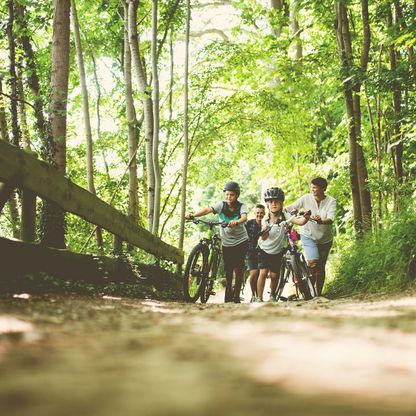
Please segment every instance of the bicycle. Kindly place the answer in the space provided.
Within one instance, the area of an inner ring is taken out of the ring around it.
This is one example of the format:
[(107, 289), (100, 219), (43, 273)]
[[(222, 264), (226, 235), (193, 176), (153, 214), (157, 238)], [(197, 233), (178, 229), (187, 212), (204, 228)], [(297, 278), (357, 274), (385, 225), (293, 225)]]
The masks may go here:
[(221, 259), (221, 240), (219, 234), (213, 231), (216, 226), (220, 225), (226, 228), (227, 224), (223, 222), (215, 222), (192, 218), (190, 221), (196, 224), (202, 223), (209, 227), (208, 236), (201, 239), (199, 243), (193, 248), (187, 260), (183, 280), (184, 299), (188, 302), (195, 303), (200, 297), (201, 303), (206, 303), (211, 295), (215, 295), (214, 287)]
[(310, 278), (310, 275), (306, 260), (303, 254), (298, 247), (296, 242), (299, 239), (292, 234), (296, 232), (292, 227), (290, 220), (280, 223), (286, 226), (286, 233), (288, 245), (282, 260), (281, 269), (278, 278), (276, 293), (276, 300), (288, 300), (281, 296), (281, 295), (286, 284), (291, 281), (295, 284), (296, 290), (296, 294), (295, 298), (298, 299), (300, 294), (304, 300), (310, 300), (316, 296), (315, 288)]

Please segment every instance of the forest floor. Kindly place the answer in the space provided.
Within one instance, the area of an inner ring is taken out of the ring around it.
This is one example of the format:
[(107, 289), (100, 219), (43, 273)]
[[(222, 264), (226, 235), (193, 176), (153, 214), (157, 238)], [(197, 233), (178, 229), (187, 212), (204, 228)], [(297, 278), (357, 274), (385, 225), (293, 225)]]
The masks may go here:
[(321, 297), (308, 302), (298, 301), (273, 304), (222, 304), (218, 295), (207, 305), (118, 298), (41, 295), (0, 298), (0, 407), (2, 414), (10, 416), (122, 415), (263, 415), (267, 414), (332, 416), (337, 415), (416, 415), (416, 295), (409, 293), (403, 297), (389, 298), (329, 300)]

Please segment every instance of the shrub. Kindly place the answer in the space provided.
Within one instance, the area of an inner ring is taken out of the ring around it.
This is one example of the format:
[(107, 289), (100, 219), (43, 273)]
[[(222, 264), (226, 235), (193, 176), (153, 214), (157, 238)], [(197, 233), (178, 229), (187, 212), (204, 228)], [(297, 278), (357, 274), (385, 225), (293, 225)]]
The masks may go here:
[(327, 293), (331, 298), (356, 294), (383, 293), (400, 290), (413, 283), (415, 278), (413, 270), (416, 256), (416, 247), (414, 239), (416, 234), (416, 217), (401, 217), (387, 228), (354, 243), (343, 251), (336, 267), (334, 279), (328, 283)]

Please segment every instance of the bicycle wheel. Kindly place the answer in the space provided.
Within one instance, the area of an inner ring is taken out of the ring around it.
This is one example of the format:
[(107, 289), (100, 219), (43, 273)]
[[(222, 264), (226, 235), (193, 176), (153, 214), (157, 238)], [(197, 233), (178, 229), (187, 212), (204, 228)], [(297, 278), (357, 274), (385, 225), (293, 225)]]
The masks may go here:
[(294, 264), (294, 268), (295, 274), (297, 278), (297, 285), (298, 289), (304, 300), (309, 300), (316, 296), (314, 287), (310, 279), (308, 268), (299, 255), (297, 255)]
[(183, 285), (184, 297), (187, 302), (195, 302), (199, 297), (204, 286), (207, 274), (208, 262), (208, 257), (209, 251), (206, 245), (200, 243), (194, 247), (189, 256), (186, 264), (183, 281)]
[(278, 301), (280, 298), (289, 275), (290, 271), (286, 263), (285, 257), (283, 257), (281, 266), (278, 278), (277, 286), (275, 296)]
[(218, 270), (219, 265), (220, 261), (220, 257), (218, 252), (214, 251), (212, 254), (209, 264), (208, 272), (207, 276), (208, 276), (204, 283), (201, 293), (201, 297), (200, 298), (202, 303), (206, 303), (213, 292), (213, 289)]

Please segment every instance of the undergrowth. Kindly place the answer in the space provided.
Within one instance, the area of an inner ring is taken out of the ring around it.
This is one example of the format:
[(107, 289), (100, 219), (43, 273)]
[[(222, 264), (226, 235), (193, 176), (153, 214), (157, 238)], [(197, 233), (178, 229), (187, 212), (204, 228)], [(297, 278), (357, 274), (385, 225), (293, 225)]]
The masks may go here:
[(399, 219), (393, 224), (385, 229), (366, 237), (362, 240), (356, 241), (348, 248), (344, 248), (336, 267), (334, 279), (327, 284), (327, 295), (334, 298), (344, 296), (362, 294), (396, 292), (408, 287), (416, 282), (416, 246), (415, 242), (416, 230), (416, 216), (408, 216)]

